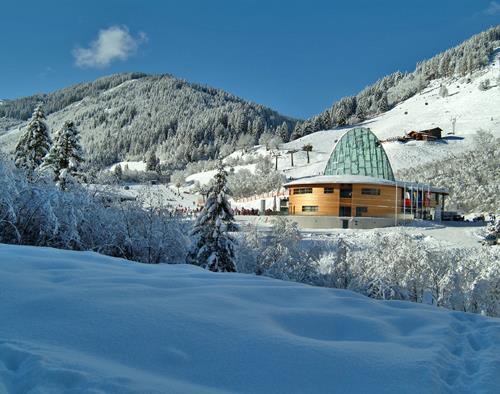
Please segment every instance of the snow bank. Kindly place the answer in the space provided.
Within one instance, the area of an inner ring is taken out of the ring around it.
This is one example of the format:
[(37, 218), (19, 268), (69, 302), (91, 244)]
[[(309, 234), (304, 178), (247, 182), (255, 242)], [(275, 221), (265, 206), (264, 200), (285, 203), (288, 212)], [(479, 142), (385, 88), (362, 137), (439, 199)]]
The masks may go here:
[(0, 245), (0, 392), (19, 393), (98, 392), (115, 393), (216, 392), (359, 392), (398, 393), (402, 392), (479, 393), (496, 392), (500, 384), (500, 320), (403, 302), (379, 302), (348, 291), (326, 289), (239, 274), (215, 274), (192, 266), (142, 265), (86, 252), (73, 252), (43, 248)]

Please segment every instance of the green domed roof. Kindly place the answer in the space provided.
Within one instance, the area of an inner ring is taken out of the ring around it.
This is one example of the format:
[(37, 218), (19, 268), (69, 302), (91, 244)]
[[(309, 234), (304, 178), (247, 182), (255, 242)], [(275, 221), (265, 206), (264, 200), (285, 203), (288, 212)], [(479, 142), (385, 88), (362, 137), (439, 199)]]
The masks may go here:
[(350, 130), (345, 133), (336, 144), (325, 168), (324, 175), (359, 175), (395, 181), (394, 175), (389, 160), (385, 151), (377, 137), (368, 128), (358, 127)]

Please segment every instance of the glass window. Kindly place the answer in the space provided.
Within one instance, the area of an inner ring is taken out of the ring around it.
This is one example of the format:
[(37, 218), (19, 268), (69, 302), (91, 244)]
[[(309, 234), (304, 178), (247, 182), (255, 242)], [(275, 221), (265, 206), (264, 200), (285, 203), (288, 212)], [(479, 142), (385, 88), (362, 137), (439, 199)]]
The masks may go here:
[(334, 188), (332, 187), (325, 187), (324, 189), (324, 193), (326, 194), (330, 194), (334, 193)]
[(312, 188), (308, 187), (310, 188), (297, 188), (293, 189), (293, 194), (308, 194), (312, 193)]
[(368, 209), (367, 207), (356, 207), (356, 216), (363, 216), (363, 213), (367, 213)]
[(344, 217), (348, 216), (349, 218), (351, 215), (351, 207), (341, 206), (340, 205), (339, 212), (339, 216)]
[(317, 212), (318, 210), (318, 206), (302, 206), (302, 212)]
[(352, 185), (342, 185), (340, 189), (340, 197), (343, 198), (351, 198), (352, 196)]
[(380, 189), (372, 188), (362, 188), (362, 194), (365, 195), (380, 195)]

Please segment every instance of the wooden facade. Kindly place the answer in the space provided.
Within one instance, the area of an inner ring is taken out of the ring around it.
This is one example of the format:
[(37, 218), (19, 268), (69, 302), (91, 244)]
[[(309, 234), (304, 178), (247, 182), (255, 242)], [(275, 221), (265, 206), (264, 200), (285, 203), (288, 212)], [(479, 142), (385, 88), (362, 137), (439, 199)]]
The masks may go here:
[(439, 197), (439, 193), (420, 191), (418, 196), (414, 195), (412, 199), (407, 196), (414, 193), (401, 186), (396, 186), (366, 183), (346, 184), (327, 184), (319, 183), (317, 184), (295, 184), (289, 187), (288, 213), (293, 215), (328, 216), (351, 217), (391, 217), (404, 211), (409, 212), (419, 207), (430, 209), (442, 205), (442, 201)]
[(411, 131), (405, 135), (406, 139), (420, 140), (429, 141), (440, 139), (442, 138), (442, 129), (438, 127), (435, 128), (418, 131)]

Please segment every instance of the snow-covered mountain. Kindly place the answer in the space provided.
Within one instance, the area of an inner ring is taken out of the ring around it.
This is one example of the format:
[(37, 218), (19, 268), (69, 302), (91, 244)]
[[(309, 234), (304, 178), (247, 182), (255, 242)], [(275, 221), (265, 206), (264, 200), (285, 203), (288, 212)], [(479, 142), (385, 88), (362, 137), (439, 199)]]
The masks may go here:
[(193, 266), (179, 265), (144, 265), (91, 253), (0, 244), (0, 317), (0, 393), (51, 392), (162, 393), (192, 392), (203, 393), (242, 392), (306, 393), (319, 392), (354, 392), (407, 393), (433, 392), (446, 393), (495, 393), (500, 385), (498, 358), (500, 350), (500, 323), (497, 319), (446, 310), (432, 306), (395, 301), (377, 301), (349, 291), (321, 288), (250, 275), (213, 273)]
[(418, 93), (422, 92), (437, 79), (460, 77), (465, 77), (487, 66), (491, 63), (500, 47), (500, 24), (476, 35), (456, 46), (436, 55), (430, 59), (418, 62), (413, 72), (395, 72), (380, 79), (357, 94), (352, 96), (345, 97), (335, 102), (330, 108), (306, 121), (296, 125), (292, 135), (292, 140), (313, 132), (357, 123), (383, 113)]
[[(17, 100), (4, 101), (0, 107), (0, 145), (5, 150), (11, 150), (18, 139), (23, 126), (16, 124), (28, 117), (33, 106), (40, 101), (45, 102), (49, 124), (56, 129), (67, 120), (74, 120), (82, 133), (82, 143), (90, 160), (95, 166), (100, 167), (127, 160), (142, 161), (147, 154), (154, 152), (168, 168), (182, 168), (186, 163), (228, 155), (241, 146), (247, 147), (257, 143), (260, 135), (266, 131), (278, 134), (286, 140), (290, 137), (295, 140), (283, 146), (279, 166), (289, 177), (320, 174), (337, 138), (352, 124), (369, 127), (382, 139), (400, 136), (409, 131), (438, 126), (447, 134), (455, 130), (455, 134), (437, 143), (411, 142), (404, 145), (389, 142), (385, 146), (395, 171), (444, 158), (451, 153), (457, 154), (471, 148), (475, 131), (482, 129), (497, 134), (500, 127), (498, 111), (500, 107), (500, 25), (473, 37), (460, 45), (417, 65), (416, 70), (409, 74), (396, 73), (383, 78), (357, 95), (338, 102), (330, 109), (308, 121), (302, 122), (283, 116), (265, 107), (247, 102), (223, 91), (183, 81), (168, 75), (152, 76), (137, 73), (116, 75), (61, 90), (48, 95), (37, 95)], [(310, 163), (306, 163), (306, 152), (296, 152), (294, 167), (290, 166), (286, 150), (299, 148), (308, 143), (313, 145)], [(326, 131), (320, 127), (333, 124), (342, 126)], [(253, 147), (249, 153), (269, 153)], [(444, 97), (440, 94), (442, 84), (449, 93)], [(480, 90), (479, 86), (489, 80), (489, 88)]]
[[(444, 158), (451, 154), (458, 154), (472, 147), (477, 130), (489, 131), (500, 138), (500, 86), (495, 82), (500, 75), (500, 66), (494, 61), (488, 67), (478, 71), (469, 77), (439, 79), (434, 81), (422, 92), (404, 101), (385, 113), (356, 125), (370, 128), (381, 140), (399, 137), (412, 130), (423, 130), (435, 127), (443, 129), (444, 139), (436, 142), (414, 141), (405, 143), (393, 142), (384, 143), (384, 147), (395, 171)], [(311, 164), (307, 165), (305, 152), (295, 153), (294, 162), (297, 168), (292, 168), (286, 163), (290, 161), (288, 156), (281, 158), (286, 173), (293, 177), (317, 174), (322, 171), (337, 140), (350, 126), (338, 129), (321, 131), (305, 136), (282, 146), (283, 151), (295, 148), (299, 149), (306, 144), (313, 144), (313, 150), (310, 154)], [(439, 93), (441, 84), (446, 86), (449, 93), (447, 97), (441, 97)], [(480, 90), (479, 85), (486, 80), (493, 81), (487, 90)], [(455, 123), (455, 130), (453, 135), (453, 123)]]
[[(99, 79), (90, 83), (77, 85), (46, 95), (37, 95), (16, 100), (5, 101), (0, 108), (0, 119), (4, 118), (3, 123), (25, 120), (30, 116), (33, 109), (39, 102), (43, 102), (50, 127), (57, 129), (67, 120), (73, 120), (81, 132), (83, 145), (88, 158), (97, 168), (127, 159), (142, 159), (152, 151), (165, 162), (179, 166), (188, 162), (215, 157), (221, 152), (230, 152), (232, 146), (236, 146), (242, 135), (247, 135), (251, 145), (265, 131), (288, 134), (297, 121), (260, 105), (251, 103), (218, 89), (186, 82), (169, 75), (150, 75), (134, 73), (116, 75)], [(0, 142), (4, 149), (12, 149), (18, 139), (24, 123), (5, 133)]]
[[(352, 127), (364, 126), (369, 128), (382, 140), (400, 136), (410, 131), (439, 127), (443, 129), (444, 139), (436, 142), (412, 141), (406, 143), (394, 142), (384, 142), (384, 147), (395, 171), (442, 159), (452, 154), (458, 154), (472, 148), (477, 130), (488, 131), (500, 138), (500, 87), (494, 81), (488, 90), (480, 90), (479, 85), (486, 80), (495, 81), (500, 75), (500, 66), (493, 61), (488, 67), (478, 71), (470, 77), (441, 79), (433, 81), (426, 90), (402, 102), (392, 109), (374, 118), (352, 126), (316, 132), (282, 145), (279, 150), (278, 168), (291, 178), (316, 175), (322, 172), (338, 138)], [(272, 152), (261, 146), (256, 146), (246, 152), (238, 151), (229, 156), (247, 159), (261, 155), (271, 156)], [(307, 154), (300, 149), (307, 144), (311, 144), (313, 149), (309, 154), (311, 163), (307, 164)], [(445, 98), (438, 95), (441, 84), (447, 86), (449, 93)], [(299, 150), (294, 155), (294, 165), (292, 168), (289, 150)], [(451, 135), (453, 131), (453, 119), (455, 119), (455, 133)], [(203, 177), (193, 176), (198, 179)]]

